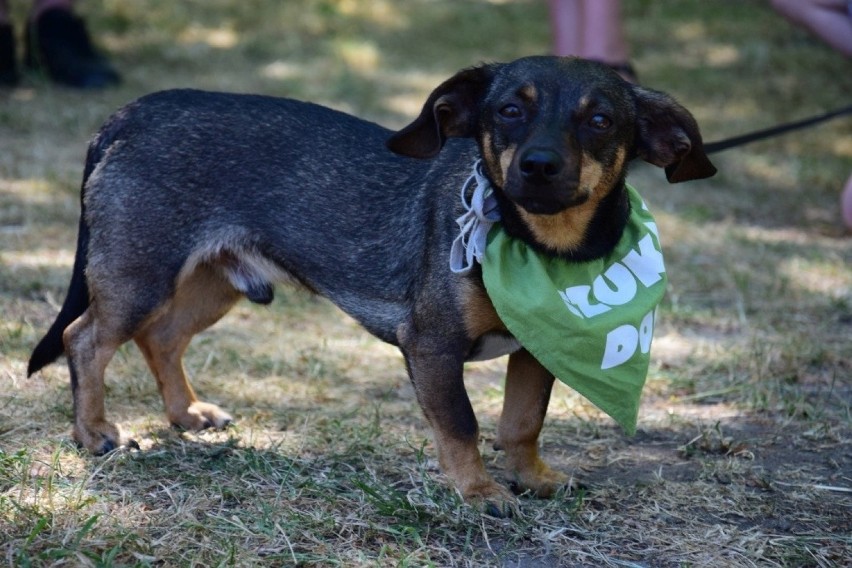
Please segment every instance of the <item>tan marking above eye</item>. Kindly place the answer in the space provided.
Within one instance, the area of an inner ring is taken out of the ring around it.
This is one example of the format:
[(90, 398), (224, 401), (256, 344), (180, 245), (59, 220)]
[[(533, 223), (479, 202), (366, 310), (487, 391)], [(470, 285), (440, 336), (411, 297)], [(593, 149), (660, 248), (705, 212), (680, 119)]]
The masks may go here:
[(538, 97), (538, 91), (534, 85), (529, 84), (522, 87), (518, 92), (518, 96), (519, 96), (526, 101), (535, 102)]

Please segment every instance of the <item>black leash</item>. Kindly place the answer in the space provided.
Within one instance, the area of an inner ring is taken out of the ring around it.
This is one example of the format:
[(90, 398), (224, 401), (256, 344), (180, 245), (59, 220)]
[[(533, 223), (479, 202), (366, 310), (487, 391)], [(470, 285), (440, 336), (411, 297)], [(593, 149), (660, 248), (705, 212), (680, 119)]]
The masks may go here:
[(749, 143), (779, 135), (792, 131), (804, 128), (847, 114), (852, 114), (852, 105), (851, 105), (815, 116), (801, 120), (787, 123), (746, 134), (710, 143), (704, 144), (704, 150), (706, 154), (718, 152)]

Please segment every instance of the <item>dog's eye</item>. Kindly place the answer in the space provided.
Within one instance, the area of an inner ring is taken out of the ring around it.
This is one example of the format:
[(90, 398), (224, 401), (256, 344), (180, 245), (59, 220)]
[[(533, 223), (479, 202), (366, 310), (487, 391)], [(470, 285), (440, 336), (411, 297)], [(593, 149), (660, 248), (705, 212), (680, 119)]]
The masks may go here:
[(512, 119), (518, 119), (523, 117), (523, 112), (519, 106), (515, 104), (508, 104), (499, 109), (499, 113), (503, 118)]
[(589, 126), (597, 130), (603, 131), (609, 129), (613, 124), (611, 119), (605, 115), (601, 114), (594, 114), (589, 120)]

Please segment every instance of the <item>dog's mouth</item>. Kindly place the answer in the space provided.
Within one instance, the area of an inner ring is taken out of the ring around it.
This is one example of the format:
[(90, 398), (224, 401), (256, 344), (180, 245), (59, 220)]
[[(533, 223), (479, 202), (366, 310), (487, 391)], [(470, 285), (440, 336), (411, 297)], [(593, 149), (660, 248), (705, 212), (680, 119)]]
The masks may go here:
[(509, 195), (513, 202), (530, 214), (541, 215), (554, 215), (562, 212), (567, 209), (581, 205), (589, 199), (590, 194), (577, 188), (570, 191), (564, 191), (555, 192), (544, 195), (535, 195), (536, 192), (524, 192), (524, 194), (516, 197)]

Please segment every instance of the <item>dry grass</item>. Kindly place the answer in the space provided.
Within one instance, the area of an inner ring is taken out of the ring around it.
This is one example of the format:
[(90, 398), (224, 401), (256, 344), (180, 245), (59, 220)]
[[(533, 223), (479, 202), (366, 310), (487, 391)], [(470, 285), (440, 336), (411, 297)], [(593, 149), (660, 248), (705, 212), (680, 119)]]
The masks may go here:
[[(708, 181), (669, 188), (655, 169), (638, 165), (630, 178), (656, 211), (667, 252), (670, 288), (659, 318), (653, 365), (636, 437), (629, 439), (567, 387), (556, 390), (541, 443), (547, 457), (588, 484), (587, 490), (548, 501), (523, 499), (520, 517), (496, 520), (465, 507), (438, 473), (429, 437), (396, 351), (372, 338), (327, 303), (284, 289), (270, 308), (242, 305), (193, 344), (186, 364), (201, 395), (232, 410), (238, 423), (225, 433), (182, 434), (165, 428), (155, 385), (134, 347), (123, 348), (110, 368), (108, 409), (143, 446), (96, 459), (79, 453), (68, 441), (70, 406), (67, 369), (58, 364), (29, 380), (24, 378), (25, 359), (61, 303), (73, 259), (79, 180), (86, 140), (110, 111), (140, 94), (165, 87), (188, 86), (295, 96), (321, 102), (397, 127), (414, 114), (429, 89), (461, 66), (548, 50), (545, 2), (311, 0), (306, 2), (182, 2), (109, 0), (81, 5), (127, 79), (122, 87), (101, 94), (68, 92), (30, 75), (21, 88), (0, 94), (0, 554), (7, 565), (115, 565), (576, 566), (838, 566), (852, 559), (852, 460), (850, 414), (852, 363), (852, 250), (839, 222), (837, 195), (852, 166), (852, 131), (848, 120), (719, 155), (720, 174)], [(695, 112), (710, 140), (847, 104), (852, 87), (849, 63), (768, 12), (764, 2), (628, 2), (628, 28), (643, 83), (674, 94)], [(503, 360), (469, 366), (468, 384), (481, 421), (483, 451), (494, 474), (500, 476), (500, 456), (490, 450), (501, 401)]]

